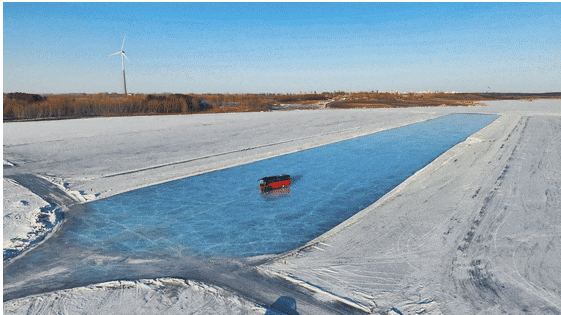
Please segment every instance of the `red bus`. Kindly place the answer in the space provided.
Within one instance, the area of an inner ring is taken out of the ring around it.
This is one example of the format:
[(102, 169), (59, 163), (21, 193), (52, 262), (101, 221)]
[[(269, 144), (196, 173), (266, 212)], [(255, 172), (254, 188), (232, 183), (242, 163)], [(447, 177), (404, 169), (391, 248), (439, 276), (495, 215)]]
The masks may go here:
[(278, 175), (280, 176), (275, 176), (265, 177), (259, 180), (259, 186), (261, 190), (266, 191), (274, 189), (282, 188), (287, 187), (291, 184), (291, 176), (289, 175)]

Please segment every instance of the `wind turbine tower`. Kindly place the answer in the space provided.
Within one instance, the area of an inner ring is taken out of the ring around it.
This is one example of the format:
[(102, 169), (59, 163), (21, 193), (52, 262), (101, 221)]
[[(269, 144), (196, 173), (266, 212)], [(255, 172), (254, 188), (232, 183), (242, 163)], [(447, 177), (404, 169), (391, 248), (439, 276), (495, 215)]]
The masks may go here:
[(126, 97), (127, 93), (126, 86), (125, 69), (124, 58), (126, 58), (130, 61), (123, 50), (124, 47), (125, 37), (124, 35), (123, 42), (121, 47), (121, 51), (108, 55), (107, 57), (119, 54), (121, 55), (122, 64), (123, 76), (123, 82), (124, 94)]

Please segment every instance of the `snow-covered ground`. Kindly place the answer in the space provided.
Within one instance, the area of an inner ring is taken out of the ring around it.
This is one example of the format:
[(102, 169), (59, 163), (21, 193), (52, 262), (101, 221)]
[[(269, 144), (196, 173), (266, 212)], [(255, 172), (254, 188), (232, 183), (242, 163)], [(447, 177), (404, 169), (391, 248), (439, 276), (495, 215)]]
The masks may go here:
[(29, 244), (43, 235), (48, 231), (55, 222), (54, 213), (43, 210), (49, 208), (50, 204), (12, 180), (4, 178), (3, 181), (3, 236), (3, 247), (4, 251), (8, 250), (17, 251), (23, 251)]
[[(561, 214), (561, 172), (561, 100), (556, 100), (487, 102), (488, 106), (390, 109), (319, 110), (177, 116), (126, 117), (15, 123), (3, 123), (4, 161), (3, 204), (4, 249), (25, 249), (48, 225), (40, 211), (50, 204), (9, 179), (21, 174), (37, 175), (56, 184), (79, 203), (154, 184), (301, 150), (453, 113), (495, 113), (503, 115), (493, 123), (450, 150), (374, 204), (300, 250), (289, 253), (268, 264), (259, 266), (260, 270), (311, 289), (324, 298), (338, 300), (375, 313), (464, 313), (557, 313), (561, 312)], [(211, 285), (174, 279), (160, 279), (101, 284), (4, 301), (4, 313), (86, 313), (121, 308), (123, 313), (183, 313), (188, 312), (262, 314), (268, 310), (247, 299)]]
[(265, 314), (266, 309), (220, 288), (189, 280), (173, 279), (166, 278), (161, 279), (130, 281), (114, 281), (72, 289), (62, 290), (13, 300), (4, 303), (4, 314), (90, 314), (94, 313), (101, 314)]

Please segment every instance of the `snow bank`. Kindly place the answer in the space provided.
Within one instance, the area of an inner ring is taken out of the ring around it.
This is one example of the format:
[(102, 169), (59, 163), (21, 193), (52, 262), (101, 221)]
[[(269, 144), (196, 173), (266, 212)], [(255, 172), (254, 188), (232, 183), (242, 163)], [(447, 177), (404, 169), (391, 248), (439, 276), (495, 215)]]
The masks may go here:
[(3, 305), (3, 314), (82, 314), (87, 313), (110, 314), (246, 314), (264, 314), (266, 309), (217, 287), (190, 280), (163, 278), (163, 279), (128, 281), (115, 281), (97, 284), (74, 289), (56, 291), (44, 294), (6, 301)]
[(4, 257), (9, 257), (17, 253), (25, 250), (31, 243), (40, 238), (50, 231), (56, 222), (56, 218), (52, 207), (50, 204), (20, 185), (9, 179), (3, 178), (3, 247)]
[(100, 194), (88, 193), (81, 190), (79, 191), (68, 189), (69, 184), (64, 181), (64, 179), (46, 175), (42, 174), (37, 175), (37, 176), (46, 180), (50, 182), (56, 186), (63, 192), (67, 194), (72, 199), (79, 203), (83, 203), (95, 200)]
[(15, 166), (14, 164), (7, 160), (3, 159), (3, 166), (8, 166), (12, 167), (10, 166)]

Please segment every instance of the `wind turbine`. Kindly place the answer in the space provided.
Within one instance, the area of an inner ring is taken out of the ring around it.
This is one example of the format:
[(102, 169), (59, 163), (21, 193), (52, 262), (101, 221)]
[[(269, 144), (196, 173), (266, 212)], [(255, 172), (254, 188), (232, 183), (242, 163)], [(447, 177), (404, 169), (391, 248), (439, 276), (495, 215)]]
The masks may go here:
[(121, 47), (121, 51), (108, 55), (107, 57), (119, 54), (121, 55), (122, 64), (123, 76), (123, 81), (124, 93), (125, 97), (127, 95), (126, 84), (125, 73), (125, 69), (124, 58), (126, 58), (130, 61), (123, 50), (124, 47), (125, 37), (124, 35), (123, 42)]

